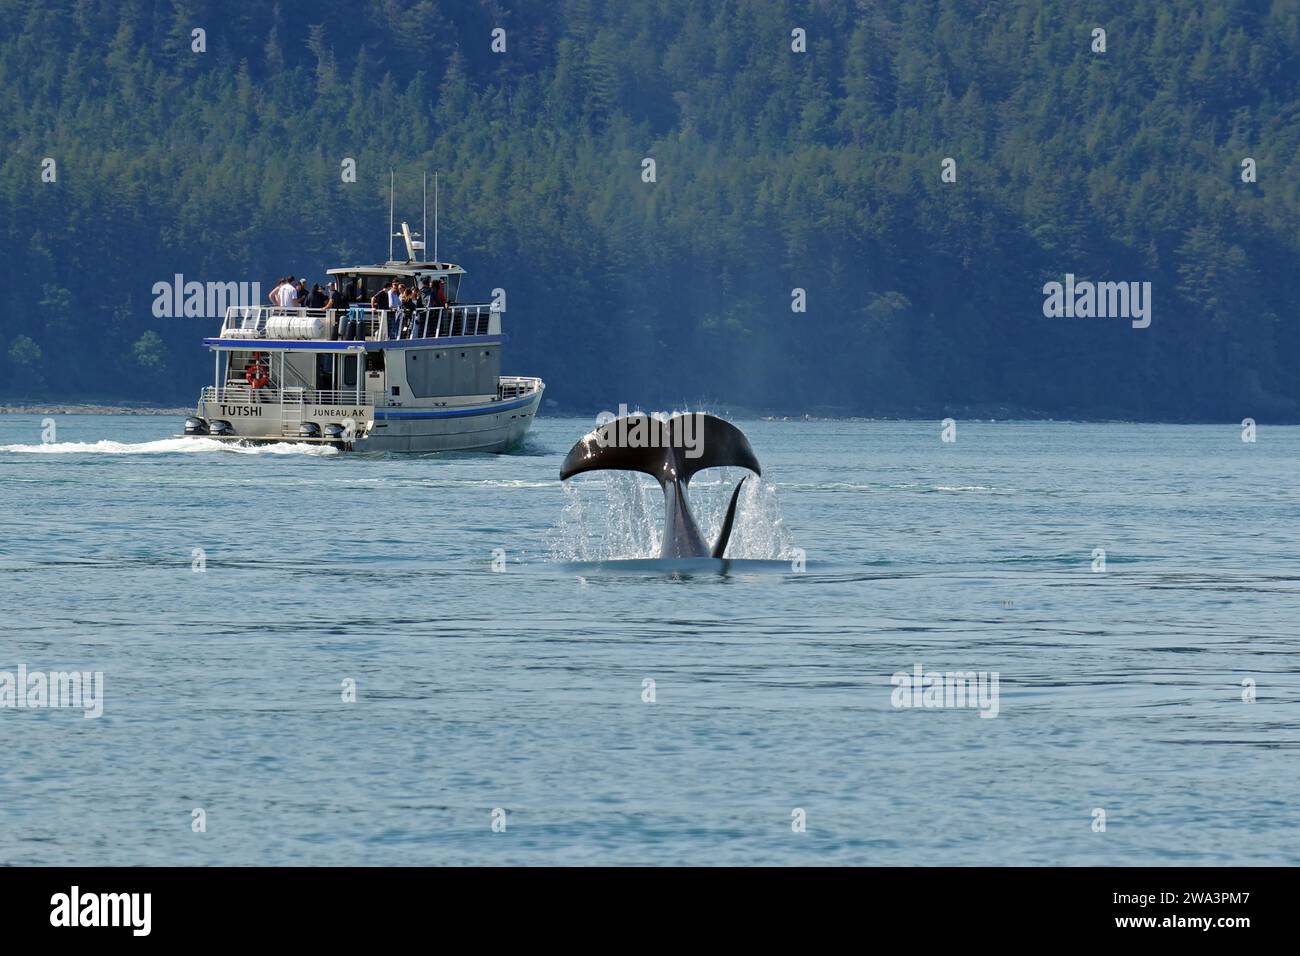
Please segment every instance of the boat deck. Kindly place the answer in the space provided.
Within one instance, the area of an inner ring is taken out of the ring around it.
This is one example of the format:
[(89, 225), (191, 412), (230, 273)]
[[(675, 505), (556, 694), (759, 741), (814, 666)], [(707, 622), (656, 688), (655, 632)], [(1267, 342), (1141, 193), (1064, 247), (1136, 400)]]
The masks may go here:
[(354, 306), (346, 310), (297, 308), (273, 306), (232, 306), (228, 307), (219, 336), (205, 340), (205, 344), (238, 348), (254, 343), (264, 347), (309, 347), (314, 343), (354, 343), (361, 345), (408, 343), (449, 339), (465, 340), (501, 336), (501, 312), (485, 303), (416, 309), (405, 313)]

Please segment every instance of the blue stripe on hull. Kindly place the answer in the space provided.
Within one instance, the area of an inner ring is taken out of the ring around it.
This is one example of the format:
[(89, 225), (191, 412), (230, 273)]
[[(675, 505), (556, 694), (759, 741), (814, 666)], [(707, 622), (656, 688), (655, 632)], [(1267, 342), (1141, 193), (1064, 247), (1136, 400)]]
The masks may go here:
[(427, 419), (460, 417), (492, 414), (525, 407), (535, 401), (535, 396), (508, 403), (497, 403), (465, 409), (396, 411), (398, 410), (375, 409), (375, 420), (400, 419)]

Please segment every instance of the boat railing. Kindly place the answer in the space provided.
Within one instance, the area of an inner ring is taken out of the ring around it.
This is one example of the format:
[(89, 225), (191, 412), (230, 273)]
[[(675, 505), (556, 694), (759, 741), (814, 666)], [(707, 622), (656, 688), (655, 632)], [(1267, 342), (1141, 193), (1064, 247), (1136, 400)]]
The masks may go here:
[(534, 377), (504, 376), (499, 378), (498, 395), (502, 400), (517, 398), (537, 391), (541, 384), (541, 379)]
[(364, 405), (369, 406), (385, 404), (384, 392), (354, 388), (348, 389), (312, 389), (293, 386), (252, 388), (250, 384), (231, 384), (222, 387), (208, 386), (202, 390), (202, 401), (233, 405), (282, 405), (354, 407)]
[(500, 311), (485, 303), (423, 308), (406, 311), (378, 310), (356, 305), (346, 310), (301, 308), (272, 306), (229, 306), (219, 335), (222, 339), (332, 341), (394, 341), (500, 334)]
[(385, 331), (396, 331), (396, 339), (439, 338), (466, 336), (479, 336), (499, 333), (499, 313), (488, 304), (473, 304), (424, 309), (417, 309), (405, 315), (385, 312), (380, 314), (392, 318), (384, 323)]

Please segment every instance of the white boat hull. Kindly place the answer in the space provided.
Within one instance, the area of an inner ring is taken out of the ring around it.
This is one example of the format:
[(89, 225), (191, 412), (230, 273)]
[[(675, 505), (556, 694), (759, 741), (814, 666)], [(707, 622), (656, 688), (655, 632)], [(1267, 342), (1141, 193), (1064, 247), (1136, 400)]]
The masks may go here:
[(517, 446), (522, 442), (538, 410), (542, 394), (540, 390), (517, 403), (493, 403), (496, 407), (431, 411), (418, 409), (378, 409), (373, 428), (353, 443), (354, 451), (428, 452), (466, 451), (501, 452)]
[[(232, 433), (195, 436), (233, 442), (257, 443), (304, 442), (326, 444), (357, 452), (504, 452), (521, 444), (539, 409), (545, 387), (538, 381), (536, 389), (517, 397), (480, 403), (450, 404), (433, 407), (390, 406), (314, 406), (252, 401), (234, 403), (200, 400), (195, 414), (207, 420), (229, 422)], [(348, 437), (341, 441), (325, 437), (305, 438), (298, 433), (301, 424), (312, 421), (322, 429), (329, 425), (344, 425)]]

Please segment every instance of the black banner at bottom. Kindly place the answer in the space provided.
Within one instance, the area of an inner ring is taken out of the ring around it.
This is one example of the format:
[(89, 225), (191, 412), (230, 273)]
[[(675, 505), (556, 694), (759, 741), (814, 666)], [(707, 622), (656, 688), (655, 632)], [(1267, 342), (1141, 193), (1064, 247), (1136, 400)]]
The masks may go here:
[(567, 942), (591, 937), (612, 945), (623, 931), (633, 938), (680, 940), (689, 920), (690, 936), (813, 938), (850, 931), (859, 939), (898, 929), (918, 943), (936, 933), (945, 944), (1029, 931), (1068, 941), (1097, 938), (1185, 942), (1195, 937), (1218, 943), (1266, 939), (1288, 927), (1294, 871), (1283, 869), (544, 869), (171, 869), (35, 869), (0, 869), (0, 912), (7, 944), (32, 937), (78, 942), (117, 940), (318, 942), (328, 944), (410, 938), (411, 934), (472, 933), (480, 939), (563, 930)]

